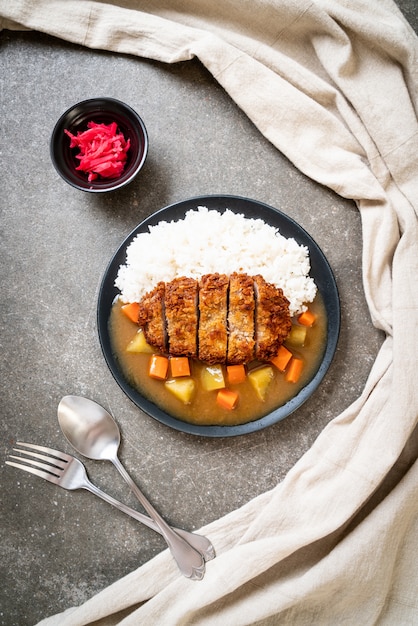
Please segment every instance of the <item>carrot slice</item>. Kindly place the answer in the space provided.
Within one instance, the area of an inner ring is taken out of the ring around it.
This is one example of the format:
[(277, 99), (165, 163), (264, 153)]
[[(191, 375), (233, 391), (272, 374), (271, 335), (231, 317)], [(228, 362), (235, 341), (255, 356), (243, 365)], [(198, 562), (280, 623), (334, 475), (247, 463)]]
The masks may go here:
[(222, 407), (226, 409), (231, 410), (235, 408), (238, 402), (238, 393), (232, 390), (224, 388), (218, 391), (217, 398), (217, 403)]
[(227, 365), (227, 372), (228, 382), (231, 384), (238, 384), (244, 382), (246, 378), (246, 371), (244, 365), (239, 364), (237, 365)]
[(168, 368), (168, 358), (160, 355), (153, 354), (150, 360), (149, 365), (148, 373), (150, 377), (161, 380), (165, 380), (167, 376)]
[(134, 303), (130, 303), (125, 305), (122, 305), (121, 309), (124, 314), (134, 323), (138, 323), (139, 310), (140, 308), (139, 303), (135, 302)]
[(316, 316), (308, 309), (306, 311), (301, 313), (298, 317), (298, 322), (304, 326), (312, 326), (316, 320)]
[(281, 345), (276, 356), (269, 360), (281, 371), (284, 372), (288, 364), (292, 357), (292, 354), (285, 346)]
[(170, 362), (171, 374), (173, 378), (185, 376), (190, 376), (190, 366), (188, 357), (171, 357)]
[(290, 362), (285, 376), (285, 380), (291, 383), (295, 383), (299, 380), (303, 367), (303, 363), (302, 359), (297, 358), (293, 356)]

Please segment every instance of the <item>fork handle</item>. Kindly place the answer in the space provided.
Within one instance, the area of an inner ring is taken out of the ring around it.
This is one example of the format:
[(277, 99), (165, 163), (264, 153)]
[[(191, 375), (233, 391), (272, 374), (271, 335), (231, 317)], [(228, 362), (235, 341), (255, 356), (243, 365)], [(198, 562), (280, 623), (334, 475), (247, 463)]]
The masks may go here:
[(193, 580), (202, 580), (205, 570), (205, 562), (201, 553), (196, 551), (192, 546), (173, 530), (154, 508), (148, 500), (139, 489), (117, 457), (111, 460), (116, 468), (127, 483), (141, 504), (149, 515), (154, 521), (167, 544), (180, 569), (184, 576)]
[[(100, 489), (90, 481), (85, 484), (84, 488), (119, 510), (140, 522), (151, 529), (161, 534), (161, 531), (155, 521), (146, 515), (135, 510), (119, 501)], [(213, 545), (205, 536), (197, 534), (181, 529), (174, 528), (175, 532), (179, 535), (201, 554), (205, 561), (209, 561), (215, 557), (215, 551)]]

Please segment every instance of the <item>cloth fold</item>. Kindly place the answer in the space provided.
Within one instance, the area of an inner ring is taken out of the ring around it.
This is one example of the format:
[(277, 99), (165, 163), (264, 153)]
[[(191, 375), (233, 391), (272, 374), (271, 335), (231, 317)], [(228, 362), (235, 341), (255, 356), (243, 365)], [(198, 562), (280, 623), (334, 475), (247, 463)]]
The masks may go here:
[(168, 63), (198, 58), (265, 136), (306, 175), (357, 203), (363, 223), (363, 283), (372, 321), (386, 336), (361, 396), (328, 424), (309, 450), (274, 489), (255, 498), (241, 508), (201, 529), (216, 545), (218, 557), (208, 564), (205, 579), (197, 584), (180, 577), (167, 550), (82, 605), (42, 621), (40, 625), (124, 624), (263, 625), (418, 624), (417, 569), (413, 551), (418, 539), (418, 436), (418, 391), (413, 375), (417, 363), (418, 185), (418, 39), (392, 0), (258, 0), (253, 2), (197, 0), (115, 0), (111, 3), (79, 0), (0, 0), (0, 28), (31, 28), (86, 46), (149, 58)]

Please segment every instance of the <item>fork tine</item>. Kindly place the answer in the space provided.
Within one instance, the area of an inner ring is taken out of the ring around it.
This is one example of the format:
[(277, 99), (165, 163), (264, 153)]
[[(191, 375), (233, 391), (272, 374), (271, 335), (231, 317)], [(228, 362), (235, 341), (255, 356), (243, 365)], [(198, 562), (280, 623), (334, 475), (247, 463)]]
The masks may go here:
[[(59, 477), (49, 472), (40, 470), (30, 466), (17, 463), (12, 461), (6, 460), (5, 464), (9, 465), (38, 476), (48, 481), (57, 484)], [(17, 457), (11, 457), (14, 458), (19, 458)]]
[(67, 461), (67, 462), (71, 461), (73, 457), (63, 452), (49, 448), (44, 446), (16, 441), (16, 445), (22, 446), (36, 450), (40, 452), (44, 452), (62, 461)]
[(23, 462), (25, 468), (27, 463), (29, 467), (35, 466), (59, 478), (62, 473), (62, 468), (53, 465), (40, 462), (35, 460), (31, 458), (27, 458), (20, 456), (13, 455), (9, 455), (9, 458), (19, 461)]
[(56, 457), (47, 456), (30, 450), (25, 450), (18, 448), (13, 448), (13, 451), (21, 453), (22, 455), (26, 455), (26, 457), (18, 457), (11, 455), (15, 458), (38, 465), (40, 465), (31, 459), (36, 458), (46, 462), (48, 465), (43, 463), (42, 466), (45, 470), (54, 467), (60, 470), (63, 470), (68, 462), (64, 459), (59, 459)]

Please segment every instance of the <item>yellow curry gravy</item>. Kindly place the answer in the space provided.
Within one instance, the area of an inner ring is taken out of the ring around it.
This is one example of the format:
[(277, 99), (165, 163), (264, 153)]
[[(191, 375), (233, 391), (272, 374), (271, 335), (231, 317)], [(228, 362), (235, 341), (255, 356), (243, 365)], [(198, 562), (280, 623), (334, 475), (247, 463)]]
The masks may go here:
[[(285, 382), (285, 375), (272, 365), (274, 376), (269, 386), (265, 402), (259, 399), (249, 380), (236, 385), (226, 383), (229, 388), (234, 389), (240, 394), (237, 406), (231, 410), (220, 407), (216, 401), (217, 391), (205, 391), (200, 385), (200, 370), (206, 365), (196, 360), (191, 360), (191, 376), (195, 379), (196, 389), (191, 404), (185, 405), (163, 386), (165, 382), (148, 377), (148, 368), (151, 355), (143, 353), (128, 353), (126, 348), (137, 332), (139, 327), (128, 319), (121, 310), (121, 303), (117, 299), (112, 307), (109, 324), (109, 330), (113, 352), (124, 376), (132, 387), (137, 389), (141, 394), (167, 413), (183, 421), (200, 425), (234, 425), (246, 423), (258, 419), (283, 405), (298, 393), (314, 375), (320, 363), (325, 349), (327, 321), (325, 308), (319, 292), (308, 308), (317, 316), (313, 326), (308, 328), (304, 346), (296, 348), (288, 346), (294, 356), (301, 358), (304, 363), (302, 374), (297, 383)], [(249, 370), (261, 364), (253, 361), (247, 368)]]

